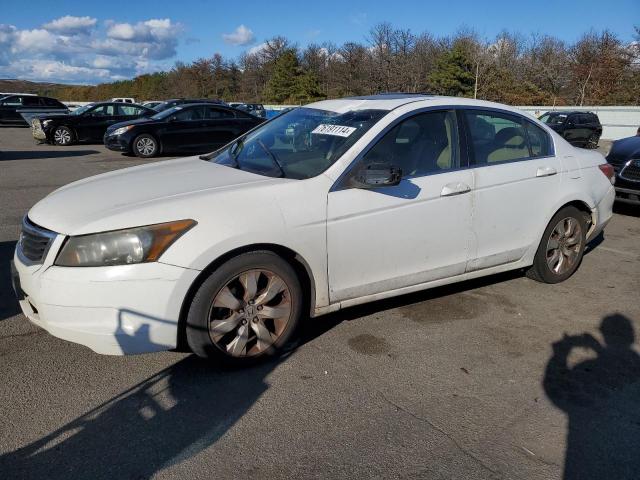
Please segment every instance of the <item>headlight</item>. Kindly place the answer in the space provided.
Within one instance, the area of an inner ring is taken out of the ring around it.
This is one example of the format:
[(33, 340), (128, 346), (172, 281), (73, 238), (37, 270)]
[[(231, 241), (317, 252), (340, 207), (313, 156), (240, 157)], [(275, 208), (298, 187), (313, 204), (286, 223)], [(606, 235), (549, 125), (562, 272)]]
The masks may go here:
[(42, 126), (46, 126), (50, 124), (53, 121), (51, 120), (45, 120), (42, 122)]
[(125, 133), (129, 130), (135, 126), (131, 125), (126, 125), (128, 126), (121, 127), (113, 131), (110, 135), (117, 136), (117, 135), (121, 135)]
[(178, 221), (133, 228), (86, 235), (69, 237), (63, 246), (55, 262), (58, 266), (88, 267), (122, 265), (156, 261), (168, 247), (197, 223), (193, 220), (188, 219)]

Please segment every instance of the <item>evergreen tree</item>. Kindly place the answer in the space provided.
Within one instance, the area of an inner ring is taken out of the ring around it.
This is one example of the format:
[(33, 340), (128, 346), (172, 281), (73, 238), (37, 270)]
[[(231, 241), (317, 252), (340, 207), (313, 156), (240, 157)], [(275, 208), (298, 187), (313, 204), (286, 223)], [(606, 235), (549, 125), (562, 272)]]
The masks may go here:
[(429, 83), (435, 93), (452, 96), (472, 96), (475, 80), (472, 63), (461, 47), (456, 45), (451, 49), (446, 51), (440, 55), (436, 62), (434, 69), (429, 77)]
[(268, 81), (266, 87), (265, 96), (267, 100), (277, 103), (282, 103), (298, 96), (299, 92), (299, 77), (301, 73), (299, 64), (296, 52), (292, 49), (288, 49), (281, 54), (274, 62), (271, 76)]

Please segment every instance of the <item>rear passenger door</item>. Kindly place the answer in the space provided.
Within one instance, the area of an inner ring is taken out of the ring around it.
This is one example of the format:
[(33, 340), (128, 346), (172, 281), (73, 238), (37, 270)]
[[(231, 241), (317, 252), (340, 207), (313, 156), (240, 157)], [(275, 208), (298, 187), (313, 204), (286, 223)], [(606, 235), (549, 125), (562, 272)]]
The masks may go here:
[(464, 114), (476, 188), (473, 193), (473, 229), (476, 241), (475, 249), (467, 266), (467, 271), (474, 271), (519, 261), (530, 249), (537, 248), (541, 228), (545, 226), (552, 213), (559, 192), (561, 164), (554, 154), (551, 138), (545, 130), (519, 115), (501, 111), (468, 109)]

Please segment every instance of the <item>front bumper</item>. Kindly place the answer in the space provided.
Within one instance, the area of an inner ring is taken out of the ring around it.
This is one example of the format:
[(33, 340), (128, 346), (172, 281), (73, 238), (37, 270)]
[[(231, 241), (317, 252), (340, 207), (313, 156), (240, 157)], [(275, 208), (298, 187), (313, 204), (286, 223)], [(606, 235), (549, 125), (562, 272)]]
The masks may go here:
[(105, 147), (109, 149), (114, 151), (127, 152), (130, 150), (128, 142), (121, 135), (117, 136), (109, 135), (105, 135), (103, 139)]
[(181, 306), (189, 288), (200, 272), (158, 262), (124, 266), (71, 268), (51, 265), (56, 252), (50, 252), (42, 265), (26, 265), (15, 255), (14, 287), (23, 313), (33, 323), (59, 338), (84, 345), (98, 353), (116, 355), (144, 353), (172, 349), (177, 346), (178, 322)]

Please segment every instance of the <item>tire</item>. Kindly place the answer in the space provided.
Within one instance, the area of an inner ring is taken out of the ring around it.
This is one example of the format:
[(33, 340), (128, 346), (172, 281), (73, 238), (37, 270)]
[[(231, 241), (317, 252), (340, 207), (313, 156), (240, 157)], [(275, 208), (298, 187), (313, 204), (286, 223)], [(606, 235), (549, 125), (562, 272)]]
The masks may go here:
[(534, 258), (534, 262), (527, 272), (527, 277), (540, 282), (552, 284), (561, 282), (569, 278), (578, 268), (582, 260), (586, 243), (587, 226), (583, 212), (572, 206), (566, 206), (556, 213), (545, 230), (541, 241)]
[(134, 154), (138, 157), (143, 158), (151, 158), (155, 156), (159, 153), (159, 145), (157, 140), (152, 135), (146, 134), (141, 134), (135, 138), (132, 144), (132, 150)]
[(186, 325), (186, 336), (189, 347), (199, 357), (211, 359), (226, 365), (247, 365), (276, 355), (281, 352), (294, 335), (300, 322), (303, 303), (303, 294), (301, 284), (292, 266), (281, 257), (271, 251), (256, 251), (242, 254), (229, 260), (210, 274), (199, 287), (188, 310)]
[(54, 130), (53, 137), (54, 143), (59, 146), (67, 146), (71, 145), (75, 143), (75, 135), (73, 131), (69, 127), (63, 126), (59, 126)]

